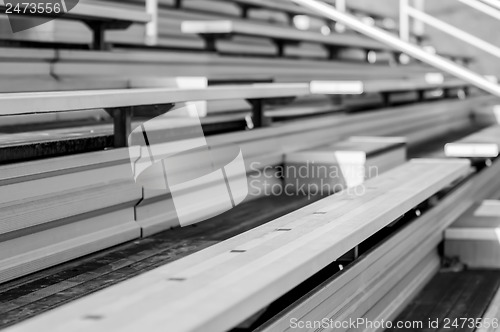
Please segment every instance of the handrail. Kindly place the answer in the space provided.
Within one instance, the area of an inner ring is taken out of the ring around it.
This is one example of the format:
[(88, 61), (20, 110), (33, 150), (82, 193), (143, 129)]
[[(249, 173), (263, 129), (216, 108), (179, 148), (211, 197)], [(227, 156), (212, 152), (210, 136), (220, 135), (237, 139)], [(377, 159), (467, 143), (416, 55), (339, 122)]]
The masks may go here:
[[(430, 25), (439, 30), (451, 35), (496, 57), (500, 57), (500, 48), (473, 35), (455, 27), (424, 12), (422, 4), (423, 0), (413, 0), (414, 5), (410, 7), (410, 0), (400, 0), (400, 20), (403, 27), (400, 31), (400, 36), (402, 40), (409, 41), (411, 31), (410, 26), (410, 18), (413, 17), (415, 26), (426, 24)], [(459, 2), (490, 16), (500, 21), (500, 1), (496, 0), (472, 0), (456, 0)], [(420, 3), (419, 8), (415, 7)]]
[(325, 3), (315, 0), (290, 0), (295, 3), (323, 15), (324, 17), (329, 18), (371, 38), (390, 46), (415, 58), (463, 80), (500, 98), (500, 86), (490, 81), (483, 76), (476, 73), (455, 63), (435, 54), (431, 54), (419, 47), (408, 42), (402, 40), (386, 31), (376, 27), (367, 25), (352, 15), (340, 12), (333, 7)]
[(492, 7), (499, 9), (500, 9), (500, 1), (496, 0), (479, 0), (482, 2), (491, 6)]
[(406, 8), (407, 14), (412, 17), (434, 27), (435, 28), (447, 33), (472, 45), (490, 54), (500, 58), (500, 48), (477, 37), (453, 26), (438, 19), (437, 19), (430, 15), (420, 11), (410, 6)]
[(460, 2), (464, 4), (485, 14), (489, 15), (498, 20), (500, 20), (500, 10), (498, 10), (492, 7), (491, 6), (478, 1), (479, 0), (457, 0)]

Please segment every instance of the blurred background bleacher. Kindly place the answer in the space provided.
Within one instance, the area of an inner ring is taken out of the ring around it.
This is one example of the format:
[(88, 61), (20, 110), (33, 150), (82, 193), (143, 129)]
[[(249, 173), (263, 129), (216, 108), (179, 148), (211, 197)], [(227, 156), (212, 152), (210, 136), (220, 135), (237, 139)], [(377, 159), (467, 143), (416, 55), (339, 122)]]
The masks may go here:
[[(2, 16), (0, 63), (2, 69), (1, 92), (20, 92), (131, 88), (173, 86), (170, 77), (206, 77), (211, 84), (222, 84), (262, 82), (306, 82), (314, 80), (392, 80), (403, 79), (422, 81), (433, 69), (421, 63), (413, 61), (404, 65), (398, 63), (398, 53), (381, 45), (379, 50), (370, 45), (378, 44), (352, 31), (337, 32), (335, 25), (316, 15), (297, 15), (302, 9), (291, 3), (281, 1), (271, 4), (255, 1), (219, 1), (203, 0), (163, 1), (159, 2), (157, 25), (158, 35), (156, 42), (148, 41), (146, 24), (134, 22), (124, 30), (105, 30), (106, 47), (102, 50), (91, 50), (93, 41), (92, 32), (84, 22), (77, 19), (59, 19), (15, 34), (11, 32), (6, 17)], [(181, 31), (182, 21), (204, 21), (227, 20), (244, 23), (251, 29), (258, 30), (280, 29), (277, 33), (288, 31), (292, 34), (311, 31), (294, 42), (284, 43), (284, 55), (279, 57), (276, 44), (271, 38), (239, 35), (216, 39), (216, 52), (208, 51), (202, 37)], [(96, 110), (91, 112), (79, 112), (9, 117), (4, 117), (1, 125), (5, 132), (13, 133), (13, 125), (23, 124), (21, 131), (31, 122), (36, 124), (36, 130), (54, 127), (55, 122), (71, 127), (83, 124), (109, 122), (109, 116), (103, 111)], [(367, 109), (387, 104), (387, 93), (374, 92), (353, 98), (347, 97), (341, 101), (319, 96), (296, 101), (294, 115), (308, 104), (318, 105), (322, 113), (330, 107), (333, 112), (343, 109)], [(103, 9), (120, 8), (130, 17), (143, 14), (146, 8), (145, 1), (97, 1), (83, 0), (83, 4), (102, 15)], [(252, 108), (243, 100), (230, 103), (209, 102), (207, 116), (224, 113), (243, 114)], [(392, 31), (398, 28), (394, 18), (386, 17), (377, 12), (366, 11), (360, 6), (352, 8), (352, 12)], [(395, 103), (416, 101), (419, 91), (394, 92), (391, 97)], [(315, 36), (333, 41), (326, 45), (307, 39)], [(354, 39), (360, 45), (364, 46), (349, 46)], [(22, 17), (17, 19), (30, 20), (39, 19)], [(277, 110), (280, 119), (286, 118)], [(433, 93), (439, 98), (439, 90)], [(312, 114), (308, 108), (304, 114)], [(461, 53), (457, 58), (465, 57)]]

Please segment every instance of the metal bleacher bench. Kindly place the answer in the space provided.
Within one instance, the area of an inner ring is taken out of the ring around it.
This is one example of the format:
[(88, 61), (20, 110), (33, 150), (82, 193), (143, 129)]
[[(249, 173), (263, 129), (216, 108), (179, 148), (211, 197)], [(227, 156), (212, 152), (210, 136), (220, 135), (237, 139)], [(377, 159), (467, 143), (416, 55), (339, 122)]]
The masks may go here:
[[(139, 330), (188, 332), (201, 331), (228, 331), (335, 261), (344, 254), (400, 217), (467, 174), (471, 168), (467, 160), (413, 160), (365, 183), (367, 192), (362, 196), (346, 193), (331, 196), (256, 228), (166, 265), (15, 326), (6, 331), (37, 331), (41, 330), (64, 331), (135, 331)], [(341, 296), (330, 299), (336, 303), (342, 303), (346, 298)], [(334, 288), (339, 286), (335, 280), (329, 287)], [(356, 291), (355, 284), (349, 287)]]
[(354, 81), (331, 81), (327, 80), (323, 81), (319, 80), (311, 82), (311, 91), (316, 94), (320, 94), (324, 93), (329, 94), (333, 94), (337, 88), (338, 89), (337, 93), (341, 93), (342, 90), (347, 91), (351, 93), (355, 93), (356, 85), (361, 93), (390, 93), (414, 91), (422, 91), (436, 89), (442, 89), (444, 90), (458, 88), (463, 88), (469, 85), (460, 79), (445, 79), (443, 78), (441, 82), (435, 82), (427, 81), (423, 79), (416, 78), (414, 79), (403, 79), (401, 80), (389, 79)]
[[(293, 22), (293, 17), (297, 15), (305, 15), (323, 20), (324, 20), (324, 17), (315, 12), (309, 10), (298, 6), (293, 3), (281, 0), (281, 1), (250, 0), (249, 0), (232, 0), (233, 3), (240, 7), (241, 11), (241, 18), (248, 18), (250, 10), (264, 9), (282, 12), (288, 15), (291, 25)], [(368, 10), (359, 6), (350, 5), (346, 10), (358, 13), (361, 15), (375, 19), (384, 20), (388, 19), (391, 20), (391, 26), (387, 26), (387, 24), (383, 24), (384, 28), (396, 31), (397, 25), (392, 19), (383, 14)], [(189, 0), (176, 0), (174, 5), (178, 8), (182, 8), (182, 3)]]
[(293, 97), (299, 95), (305, 95), (310, 93), (309, 83), (291, 84), (256, 84), (252, 85), (220, 86), (196, 89), (159, 88), (147, 89), (95, 90), (62, 92), (14, 93), (0, 95), (0, 103), (2, 110), (0, 116), (75, 111), (89, 109), (104, 109), (114, 118), (114, 147), (122, 147), (127, 146), (128, 137), (131, 131), (131, 122), (133, 106), (164, 105), (168, 106), (175, 103), (196, 100), (242, 99), (251, 101), (259, 101), (272, 98)]
[[(135, 7), (130, 6), (130, 8), (122, 6), (119, 7), (95, 1), (80, 1), (76, 6), (63, 15), (44, 12), (31, 14), (29, 10), (24, 13), (18, 15), (20, 16), (43, 17), (53, 17), (59, 19), (82, 21), (93, 31), (93, 39), (92, 48), (98, 50), (105, 49), (106, 45), (104, 36), (106, 30), (123, 30), (135, 23), (145, 24), (151, 21), (151, 15), (145, 12), (139, 10)], [(5, 14), (7, 7), (0, 3), (0, 14)], [(21, 3), (21, 11), (24, 8)], [(16, 15), (15, 13), (8, 15)]]
[[(371, 51), (386, 52), (392, 53), (399, 57), (400, 52), (388, 46), (361, 35), (353, 33), (334, 33), (327, 35), (322, 34), (318, 32), (301, 30), (290, 27), (275, 25), (241, 21), (227, 20), (219, 20), (215, 21), (183, 21), (181, 28), (183, 33), (200, 35), (205, 41), (205, 46), (208, 51), (217, 51), (216, 41), (223, 38), (227, 38), (233, 36), (246, 36), (267, 38), (273, 41), (277, 47), (279, 56), (285, 56), (285, 46), (296, 44), (303, 42), (319, 44), (325, 47), (328, 52), (330, 59), (336, 59), (339, 53), (339, 49), (346, 48), (363, 50), (367, 53), (365, 59), (369, 61), (369, 55)], [(468, 55), (459, 55), (451, 53), (447, 53), (437, 52), (443, 56), (451, 59), (454, 61), (460, 60), (466, 65), (474, 60)]]
[[(262, 8), (280, 11), (286, 13), (292, 17), (296, 15), (310, 15), (316, 17), (320, 16), (308, 10), (300, 8), (292, 3), (288, 3), (281, 1), (274, 1), (252, 0), (234, 0), (232, 2), (240, 7), (242, 11), (240, 15), (244, 18), (248, 18), (249, 10), (254, 9)], [(182, 0), (176, 0), (175, 5), (177, 8), (181, 8), (184, 1)]]
[[(254, 123), (262, 125), (265, 105), (284, 99), (315, 94), (310, 83), (281, 84), (266, 83), (260, 84), (223, 85), (196, 89), (160, 88), (53, 92), (33, 93), (6, 93), (0, 95), (0, 117), (53, 112), (67, 112), (96, 109), (106, 109), (114, 118), (114, 144), (117, 149), (102, 149), (98, 151), (69, 155), (55, 159), (42, 156), (43, 160), (38, 159), (2, 166), (0, 180), (14, 188), (11, 192), (22, 193), (29, 188), (32, 199), (20, 201), (9, 195), (9, 187), (4, 187), (4, 195), (11, 200), (0, 207), (3, 229), (10, 234), (15, 233), (19, 238), (7, 236), (10, 242), (0, 243), (6, 250), (0, 260), (15, 262), (12, 269), (0, 269), (0, 280), (9, 280), (46, 267), (132, 239), (144, 234), (151, 234), (172, 227), (171, 220), (161, 211), (155, 208), (172, 199), (169, 195), (135, 187), (125, 172), (131, 172), (127, 148), (119, 149), (128, 145), (131, 131), (134, 106), (152, 106), (152, 110), (169, 111), (171, 104), (196, 100), (246, 100), (253, 104)], [(332, 131), (341, 136), (359, 129), (359, 121), (367, 121), (375, 132), (388, 132), (388, 128), (401, 128), (401, 123), (411, 122), (405, 129), (405, 134), (422, 125), (416, 118), (435, 116), (439, 118), (431, 106), (421, 110), (396, 110), (377, 112), (378, 121), (367, 120), (375, 115), (363, 115), (361, 119), (348, 116), (323, 118), (250, 131), (241, 131), (211, 137), (212, 146), (217, 156), (224, 156), (227, 146), (239, 141), (249, 161), (258, 161), (264, 165), (281, 163), (284, 152), (290, 152), (290, 146), (304, 148), (319, 145), (331, 140)], [(50, 259), (43, 258), (37, 265), (32, 264), (35, 250), (40, 255), (54, 243), (41, 232), (29, 233), (29, 238), (24, 237), (26, 230), (34, 225), (46, 227), (59, 226), (57, 220), (75, 218), (75, 222), (57, 229), (59, 240), (69, 245), (50, 252)], [(331, 82), (322, 88), (321, 94), (341, 94), (355, 92), (344, 89), (341, 82)], [(460, 105), (455, 106), (448, 104), (444, 111), (453, 110), (455, 117), (462, 113)], [(94, 218), (93, 211), (105, 212), (112, 207), (113, 219), (104, 215)], [(83, 235), (79, 230), (79, 225), (86, 225), (89, 218), (94, 221)], [(164, 131), (172, 135), (174, 124), (161, 128), (161, 137), (165, 138)], [(92, 193), (97, 191), (114, 199), (106, 202)], [(83, 172), (91, 172), (94, 183), (90, 183), (82, 176)], [(346, 86), (363, 87), (363, 82), (347, 82)], [(99, 244), (88, 234), (100, 232)], [(9, 248), (16, 248), (16, 255), (8, 257)], [(78, 132), (69, 130), (69, 137), (79, 137)], [(59, 192), (62, 184), (71, 191)], [(120, 182), (110, 185), (110, 176)], [(71, 210), (62, 208), (70, 205), (64, 199), (71, 202)], [(64, 138), (54, 137), (59, 142), (64, 143)], [(122, 172), (114, 171), (117, 163)], [(47, 188), (55, 191), (51, 193), (43, 192)], [(85, 243), (77, 242), (85, 236)], [(20, 243), (29, 247), (24, 251)], [(440, 121), (432, 120), (440, 127)], [(106, 220), (106, 226), (99, 220)], [(366, 86), (369, 91), (374, 87)]]
[(195, 100), (247, 100), (253, 108), (253, 123), (256, 128), (267, 124), (265, 113), (266, 102), (273, 99), (286, 98), (315, 94), (322, 95), (343, 95), (369, 93), (387, 93), (402, 91), (422, 91), (442, 88), (447, 89), (467, 86), (464, 82), (457, 80), (446, 81), (440, 84), (434, 84), (422, 82), (393, 80), (373, 81), (315, 81), (308, 83), (264, 83), (233, 85), (225, 85), (194, 89), (162, 88), (75, 91), (21, 93), (8, 93), (0, 95), (1, 116), (44, 113), (66, 112), (90, 109), (104, 109), (114, 118), (114, 147), (125, 147), (132, 127), (131, 121), (134, 106), (167, 105), (167, 111), (170, 104)]
[(331, 59), (335, 58), (339, 47), (342, 48), (354, 48), (369, 51), (377, 50), (380, 51), (391, 51), (389, 47), (360, 35), (352, 34), (339, 34), (325, 35), (311, 31), (304, 31), (288, 27), (250, 23), (246, 22), (226, 20), (218, 21), (185, 21), (182, 25), (182, 30), (184, 33), (197, 34), (206, 40), (206, 48), (211, 51), (216, 51), (216, 40), (233, 35), (243, 35), (267, 38), (271, 39), (277, 46), (279, 55), (283, 57), (286, 44), (291, 44), (303, 42), (309, 42), (324, 45), (329, 52)]
[(481, 160), (482, 159), (490, 159), (497, 158), (500, 153), (500, 126), (496, 125), (485, 128), (482, 130), (463, 138), (458, 141), (446, 144), (444, 150), (446, 157), (463, 158), (468, 158)]

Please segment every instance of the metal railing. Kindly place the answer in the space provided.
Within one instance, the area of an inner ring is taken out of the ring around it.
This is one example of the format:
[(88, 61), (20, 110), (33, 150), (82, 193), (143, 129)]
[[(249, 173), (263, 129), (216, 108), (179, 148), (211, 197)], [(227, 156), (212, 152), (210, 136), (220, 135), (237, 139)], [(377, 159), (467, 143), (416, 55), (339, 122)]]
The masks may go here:
[[(474, 72), (436, 54), (430, 53), (418, 46), (412, 44), (404, 38), (400, 38), (386, 31), (376, 27), (368, 25), (351, 15), (339, 11), (332, 6), (317, 0), (290, 0), (295, 3), (310, 10), (314, 11), (349, 28), (376, 40), (432, 66), (463, 80), (475, 86), (496, 96), (500, 97), (500, 86), (481, 75)], [(403, 18), (401, 24), (400, 29), (404, 29), (404, 33), (410, 32), (410, 21)], [(401, 0), (402, 3), (409, 5), (408, 0)], [(419, 10), (415, 9), (413, 13)]]
[(495, 9), (500, 9), (500, 2), (497, 0), (482, 0), (480, 1), (491, 6), (492, 7), (497, 8)]
[[(370, 25), (347, 13), (346, 0), (335, 0), (335, 6), (318, 0), (290, 0), (301, 6), (316, 12), (321, 16), (334, 21), (341, 27), (347, 27), (376, 40), (432, 66), (450, 74), (492, 94), (500, 97), (500, 86), (485, 77), (474, 72), (440, 56), (429, 52), (418, 46), (410, 43), (410, 38), (412, 31), (417, 35), (423, 35), (425, 23), (451, 34), (491, 54), (500, 57), (500, 48), (437, 19), (423, 12), (424, 0), (413, 0), (413, 6), (410, 6), (410, 0), (401, 0), (400, 14), (400, 38), (380, 28)], [(152, 21), (146, 26), (146, 44), (155, 45), (158, 39), (158, 0), (146, 0), (146, 10), (152, 17)], [(463, 3), (468, 4), (474, 3), (473, 7), (483, 12), (487, 11), (491, 17), (500, 17), (500, 11), (494, 8), (500, 9), (500, 0), (457, 0)], [(491, 10), (484, 7), (489, 6)]]
[[(410, 5), (410, 0), (400, 0), (400, 38), (405, 41), (410, 41), (410, 21), (412, 17), (416, 22), (420, 22), (431, 26), (486, 52), (492, 55), (500, 58), (500, 48), (477, 37), (469, 33), (455, 27), (426, 13), (422, 9)], [(500, 21), (500, 11), (476, 0), (457, 0), (460, 2), (484, 13)]]
[(500, 11), (491, 6), (477, 0), (457, 0), (460, 2), (485, 14), (489, 15), (498, 20), (500, 20)]

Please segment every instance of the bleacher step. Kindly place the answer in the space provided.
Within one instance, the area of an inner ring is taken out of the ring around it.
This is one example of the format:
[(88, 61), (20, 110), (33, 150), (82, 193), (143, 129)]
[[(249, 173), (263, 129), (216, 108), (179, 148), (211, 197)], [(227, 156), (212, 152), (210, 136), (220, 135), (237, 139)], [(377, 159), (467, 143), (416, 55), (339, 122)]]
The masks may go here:
[[(53, 331), (57, 331), (56, 322), (65, 317), (65, 329), (77, 330), (82, 321), (88, 323), (91, 316), (100, 318), (91, 320), (94, 330), (135, 330), (139, 327), (153, 331), (166, 328), (177, 331), (219, 331), (231, 328), (291, 289), (400, 216), (468, 173), (470, 165), (465, 161), (414, 160), (366, 183), (367, 194), (357, 197), (342, 195), (333, 195), (265, 225), (155, 270), (38, 318), (13, 327), (7, 331), (39, 329), (50, 325)], [(123, 306), (118, 315), (114, 314), (117, 305)], [(196, 319), (189, 313), (193, 310), (197, 312)], [(138, 299), (142, 305), (134, 305)]]
[(499, 239), (500, 219), (500, 201), (492, 200), (486, 200), (473, 206), (452, 225), (445, 231), (445, 255), (450, 258), (458, 258), (459, 261), (470, 268), (500, 268), (500, 244)]

